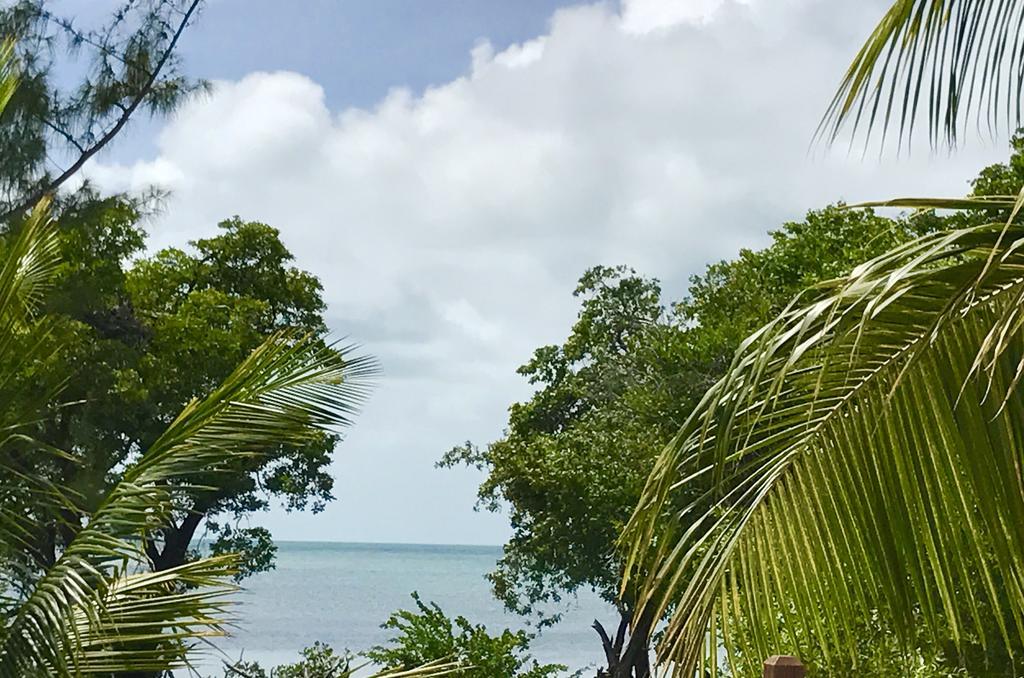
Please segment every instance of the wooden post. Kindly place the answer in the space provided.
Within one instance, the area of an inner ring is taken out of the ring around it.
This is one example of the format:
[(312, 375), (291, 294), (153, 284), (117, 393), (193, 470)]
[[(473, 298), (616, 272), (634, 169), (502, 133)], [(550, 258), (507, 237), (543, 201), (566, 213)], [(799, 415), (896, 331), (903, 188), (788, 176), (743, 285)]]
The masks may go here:
[(804, 678), (806, 674), (806, 669), (796, 657), (777, 655), (771, 657), (764, 662), (763, 678)]

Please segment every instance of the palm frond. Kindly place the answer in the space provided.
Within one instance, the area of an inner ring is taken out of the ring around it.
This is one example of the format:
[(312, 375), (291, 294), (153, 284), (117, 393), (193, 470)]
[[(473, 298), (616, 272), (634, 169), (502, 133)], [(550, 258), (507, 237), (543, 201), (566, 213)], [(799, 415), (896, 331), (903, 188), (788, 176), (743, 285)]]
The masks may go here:
[[(32, 675), (33, 667), (46, 666), (58, 676), (87, 672), (89, 655), (79, 623), (85, 610), (97, 621), (112, 614), (104, 608), (119, 573), (146, 566), (141, 541), (168, 521), (175, 508), (175, 489), (196, 473), (229, 472), (234, 460), (261, 454), (275, 444), (305, 442), (320, 429), (346, 425), (368, 392), (367, 378), (375, 373), (375, 363), (369, 358), (350, 359), (316, 337), (284, 333), (267, 340), (211, 396), (191, 403), (134, 466), (129, 467), (49, 571), (40, 580), (0, 636), (0, 677)], [(186, 636), (194, 631), (196, 608), (184, 605), (185, 597), (166, 596), (152, 598), (152, 625), (162, 612), (166, 629), (183, 629)], [(103, 656), (104, 666), (119, 662), (125, 668), (153, 659), (151, 648), (143, 647), (139, 656), (131, 646), (123, 645)], [(212, 622), (198, 625), (208, 629)]]
[(24, 223), (20, 225), (5, 254), (4, 262), (0, 267), (0, 312), (3, 316), (20, 319), (35, 312), (44, 294), (52, 285), (59, 261), (59, 245), (56, 232), (48, 216), (50, 201), (45, 199), (35, 207)]
[[(835, 284), (830, 296), (810, 306), (791, 309), (743, 343), (727, 375), (709, 391), (675, 440), (659, 458), (623, 538), (629, 554), (627, 586), (636, 587), (647, 610), (668, 621), (656, 655), (673, 675), (691, 676), (698, 666), (716, 667), (723, 645), (738, 674), (753, 673), (763, 658), (777, 653), (805, 654), (814, 646), (826, 656), (854, 658), (859, 620), (882, 619), (909, 650), (915, 637), (951, 638), (961, 647), (968, 637), (1020, 646), (1024, 631), (1024, 400), (1018, 385), (1024, 369), (1024, 228), (1002, 222), (924, 237), (864, 264)], [(999, 638), (986, 637), (985, 626), (995, 620)]]
[(46, 448), (26, 435), (27, 428), (36, 423), (64, 386), (51, 380), (45, 386), (31, 381), (35, 370), (46, 363), (60, 348), (51, 336), (52, 322), (38, 313), (38, 306), (53, 282), (59, 255), (55, 228), (48, 215), (48, 202), (42, 202), (2, 243), (0, 267), (0, 548), (15, 553), (27, 549), (35, 535), (32, 529), (40, 517), (23, 511), (26, 504), (37, 507), (66, 505), (55, 501), (61, 493), (37, 470), (41, 456), (48, 458), (67, 457), (63, 452)]
[(235, 556), (220, 556), (197, 560), (165, 571), (129, 573), (122, 570), (113, 575), (103, 592), (101, 606), (76, 608), (71, 637), (65, 639), (64, 653), (71, 658), (71, 667), (76, 675), (99, 674), (108, 675), (122, 671), (129, 665), (135, 671), (159, 672), (188, 665), (198, 639), (223, 636), (230, 617), (230, 595), (238, 588), (228, 582), (236, 571)]
[(912, 136), (920, 108), (927, 109), (928, 136), (933, 145), (944, 143), (953, 147), (973, 116), (977, 126), (992, 132), (1003, 124), (1016, 125), (1021, 122), (1021, 96), (1024, 83), (1024, 2), (1017, 0), (896, 0), (867, 40), (848, 69), (820, 125), (818, 135), (832, 143), (846, 124), (869, 135), (875, 127), (881, 127), (883, 143), (889, 129), (897, 126), (900, 143)]
[(17, 61), (15, 51), (15, 42), (11, 38), (0, 43), (0, 113), (4, 110), (18, 87)]

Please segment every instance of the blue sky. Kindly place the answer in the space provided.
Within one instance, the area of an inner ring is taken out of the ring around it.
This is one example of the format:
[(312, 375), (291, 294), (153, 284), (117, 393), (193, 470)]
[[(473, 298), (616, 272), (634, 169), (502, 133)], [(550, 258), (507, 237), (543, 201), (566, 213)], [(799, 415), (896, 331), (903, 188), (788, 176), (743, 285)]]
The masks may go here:
[(404, 86), (417, 90), (448, 81), (465, 72), (470, 64), (470, 50), (478, 40), (485, 38), (501, 51), (509, 45), (542, 34), (553, 11), (570, 3), (547, 0), (308, 0), (287, 4), (276, 0), (213, 0), (189, 35), (182, 52), (193, 72), (211, 79), (238, 79), (255, 70), (286, 70), (304, 74), (324, 87), (327, 106), (333, 110), (352, 106), (370, 107), (382, 98), (392, 86)]
[[(182, 40), (180, 52), (190, 76), (212, 80), (237, 80), (254, 71), (289, 71), (305, 75), (325, 87), (326, 103), (333, 110), (351, 107), (371, 107), (393, 87), (408, 87), (418, 92), (433, 84), (445, 83), (465, 72), (471, 61), (470, 50), (483, 38), (499, 48), (542, 34), (553, 11), (572, 2), (550, 0), (303, 0), (290, 6), (277, 0), (211, 0)], [(139, 119), (106, 157), (131, 160), (151, 154), (160, 122)], [(86, 23), (105, 18), (120, 0), (56, 0), (51, 4)]]
[[(671, 299), (683, 293), (686, 279), (712, 261), (765, 242), (768, 229), (839, 199), (852, 201), (910, 194), (962, 194), (977, 168), (1004, 157), (1005, 139), (977, 140), (950, 157), (916, 148), (909, 158), (862, 159), (839, 150), (807, 152), (810, 136), (845, 64), (881, 14), (885, 0), (629, 0), (574, 4), (530, 0), (311, 0), (300, 2), (214, 0), (182, 43), (186, 70), (214, 82), (213, 92), (186, 105), (170, 120), (142, 124), (86, 170), (91, 179), (111, 190), (139, 190), (154, 184), (172, 191), (164, 213), (149, 226), (156, 247), (211, 234), (218, 220), (235, 214), (276, 225), (301, 266), (322, 277), (332, 331), (359, 342), (382, 361), (385, 375), (361, 418), (337, 453), (337, 502), (319, 516), (274, 511), (258, 519), (284, 539), (500, 544), (509, 534), (506, 518), (472, 511), (478, 473), (432, 469), (443, 451), (467, 439), (483, 444), (500, 436), (509, 404), (529, 396), (529, 388), (515, 372), (537, 346), (562, 341), (577, 313), (571, 294), (576, 279), (589, 265), (626, 263), (663, 281)], [(62, 0), (64, 5), (99, 12), (104, 4)]]

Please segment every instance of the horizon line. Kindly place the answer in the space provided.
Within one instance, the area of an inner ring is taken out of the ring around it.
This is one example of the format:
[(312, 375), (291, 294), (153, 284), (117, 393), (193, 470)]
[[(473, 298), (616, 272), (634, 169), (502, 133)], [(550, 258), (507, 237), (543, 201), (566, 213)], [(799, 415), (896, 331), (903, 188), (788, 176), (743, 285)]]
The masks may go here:
[(339, 544), (363, 546), (438, 546), (461, 547), (477, 547), (502, 548), (504, 544), (482, 543), (452, 543), (430, 542), (370, 541), (353, 541), (329, 539), (316, 540), (304, 539), (273, 539), (274, 545), (287, 543), (298, 544)]

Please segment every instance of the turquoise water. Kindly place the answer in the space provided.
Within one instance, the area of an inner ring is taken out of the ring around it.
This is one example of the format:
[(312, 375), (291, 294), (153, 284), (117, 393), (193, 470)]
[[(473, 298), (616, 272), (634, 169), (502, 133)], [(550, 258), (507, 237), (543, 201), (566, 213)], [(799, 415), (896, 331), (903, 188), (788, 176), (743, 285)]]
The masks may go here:
[[(410, 593), (417, 590), (425, 601), (435, 600), (450, 616), (463, 615), (474, 623), (484, 623), (493, 634), (505, 628), (528, 630), (523, 619), (504, 613), (500, 604), (491, 596), (485, 576), (500, 556), (500, 547), (424, 545), (399, 545), (308, 542), (281, 542), (275, 570), (246, 579), (238, 608), (239, 627), (232, 637), (217, 642), (230, 658), (237, 659), (244, 650), (244, 659), (260, 661), (265, 666), (294, 661), (300, 649), (318, 640), (336, 647), (358, 651), (386, 641), (389, 633), (379, 628), (392, 611), (413, 606)], [(533, 653), (539, 661), (567, 664), (574, 669), (596, 664), (601, 656), (600, 643), (590, 624), (596, 618), (614, 627), (616, 617), (612, 609), (593, 594), (581, 595), (558, 625), (545, 630), (533, 643)]]

